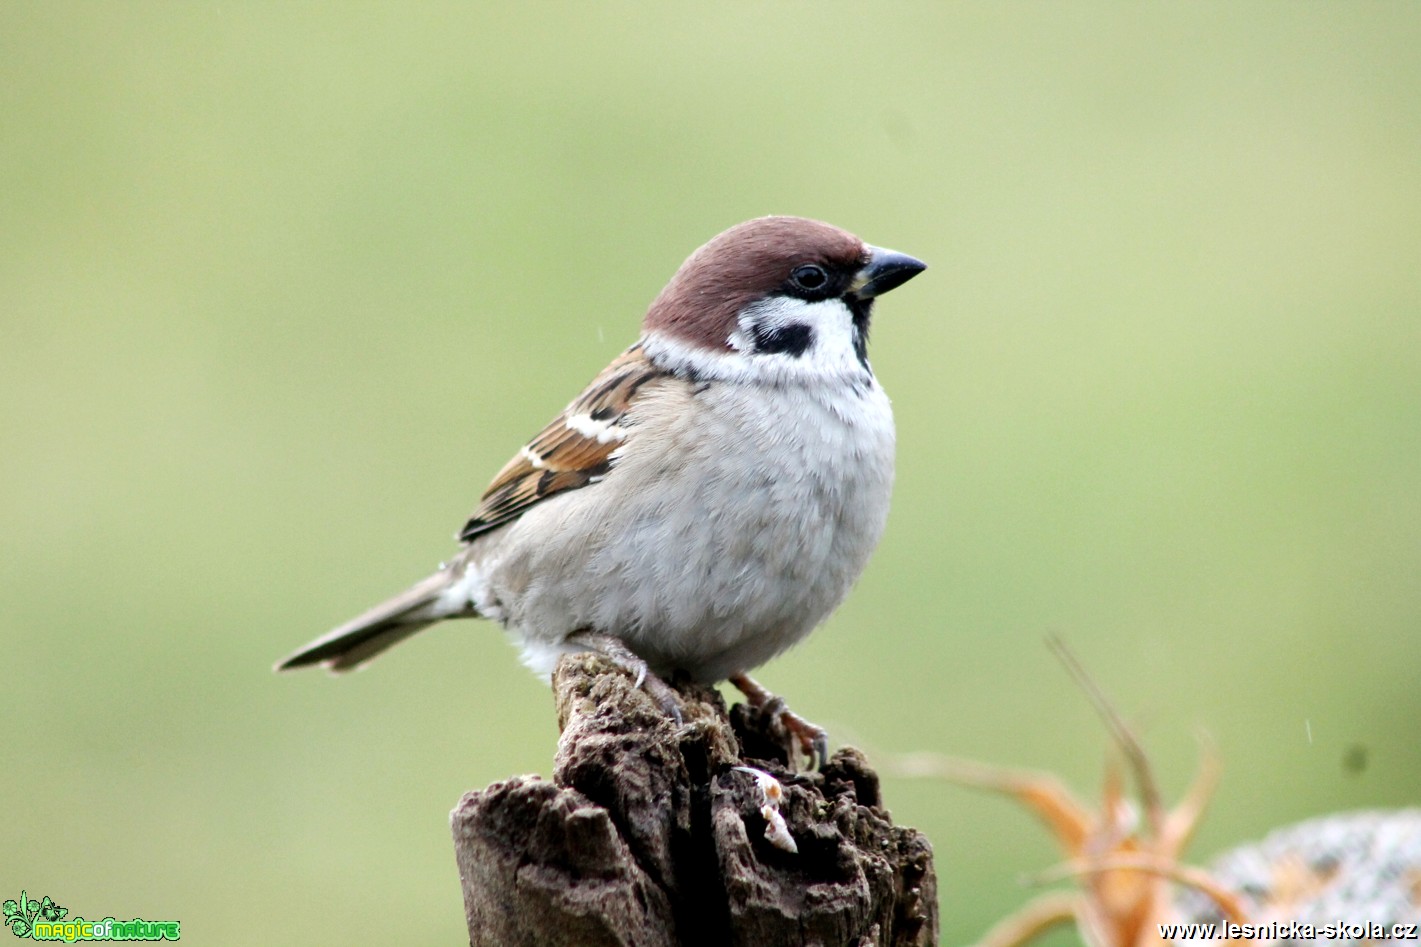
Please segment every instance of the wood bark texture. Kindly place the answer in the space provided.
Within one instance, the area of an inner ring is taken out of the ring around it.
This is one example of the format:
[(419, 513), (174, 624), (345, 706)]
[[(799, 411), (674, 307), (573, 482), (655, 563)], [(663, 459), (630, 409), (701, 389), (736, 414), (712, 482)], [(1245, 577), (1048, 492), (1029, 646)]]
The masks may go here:
[[(917, 830), (894, 825), (880, 798), (879, 779), (856, 749), (839, 749), (820, 773), (793, 773), (771, 716), (738, 705), (729, 713), (715, 688), (679, 682), (684, 724), (678, 729), (627, 675), (596, 655), (565, 657), (552, 678), (561, 733), (551, 782), (536, 776), (518, 776), (465, 795), (450, 817), (472, 947), (523, 945), (546, 947), (670, 947), (676, 945), (918, 947), (937, 943), (936, 881), (930, 844)], [(774, 775), (784, 790), (778, 806), (797, 852), (771, 842), (766, 795), (756, 774), (736, 767), (751, 767)]]

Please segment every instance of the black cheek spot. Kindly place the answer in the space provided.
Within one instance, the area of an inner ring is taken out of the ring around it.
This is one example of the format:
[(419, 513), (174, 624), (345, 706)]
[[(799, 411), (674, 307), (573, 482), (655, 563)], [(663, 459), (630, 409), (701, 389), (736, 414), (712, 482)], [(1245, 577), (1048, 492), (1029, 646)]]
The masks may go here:
[(792, 323), (775, 327), (757, 324), (752, 328), (756, 354), (785, 353), (796, 358), (802, 356), (813, 343), (814, 333), (810, 326), (798, 323)]

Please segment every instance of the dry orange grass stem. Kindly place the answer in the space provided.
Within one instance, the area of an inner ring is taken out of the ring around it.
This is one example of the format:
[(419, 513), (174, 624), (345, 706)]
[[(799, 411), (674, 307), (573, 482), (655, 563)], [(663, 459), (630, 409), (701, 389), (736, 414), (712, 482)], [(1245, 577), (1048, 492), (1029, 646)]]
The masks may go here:
[(988, 931), (977, 947), (1018, 947), (1057, 925), (1073, 922), (1089, 947), (1140, 947), (1163, 944), (1158, 925), (1173, 921), (1171, 885), (1183, 885), (1200, 891), (1215, 901), (1228, 921), (1245, 924), (1245, 911), (1238, 897), (1203, 871), (1180, 862), (1216, 786), (1219, 773), (1218, 759), (1206, 744), (1198, 776), (1182, 800), (1172, 809), (1166, 810), (1148, 760), (1137, 738), (1060, 638), (1051, 637), (1049, 645), (1087, 695), (1109, 729), (1138, 792), (1138, 804), (1127, 796), (1119, 763), (1107, 763), (1102, 801), (1095, 811), (1080, 801), (1052, 774), (1005, 769), (929, 753), (900, 757), (890, 770), (898, 775), (941, 778), (963, 785), (993, 790), (1015, 798), (1045, 822), (1066, 854), (1064, 864), (1037, 877), (1043, 883), (1071, 877), (1079, 881), (1077, 890), (1044, 893)]

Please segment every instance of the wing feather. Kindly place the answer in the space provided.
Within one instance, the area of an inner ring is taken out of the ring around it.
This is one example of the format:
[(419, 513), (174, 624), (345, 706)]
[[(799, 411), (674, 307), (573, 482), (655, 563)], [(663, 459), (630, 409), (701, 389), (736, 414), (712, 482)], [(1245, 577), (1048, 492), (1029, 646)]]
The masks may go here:
[(460, 532), (459, 539), (467, 541), (517, 518), (537, 503), (553, 495), (599, 482), (615, 462), (614, 455), (630, 433), (626, 415), (645, 385), (670, 375), (650, 362), (639, 343), (622, 354), (597, 376), (584, 392), (510, 460), (488, 486), (476, 510)]

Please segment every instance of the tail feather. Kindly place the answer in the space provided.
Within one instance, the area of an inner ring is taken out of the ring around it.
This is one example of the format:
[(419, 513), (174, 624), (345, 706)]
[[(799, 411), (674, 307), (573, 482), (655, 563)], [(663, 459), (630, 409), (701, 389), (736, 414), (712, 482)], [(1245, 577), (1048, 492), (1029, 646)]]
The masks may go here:
[(455, 581), (451, 571), (442, 570), (402, 593), (376, 606), (306, 645), (277, 664), (276, 670), (281, 671), (324, 663), (333, 673), (352, 670), (387, 649), (431, 624), (453, 615), (438, 608), (438, 598)]

